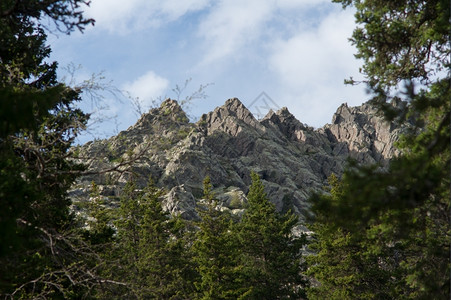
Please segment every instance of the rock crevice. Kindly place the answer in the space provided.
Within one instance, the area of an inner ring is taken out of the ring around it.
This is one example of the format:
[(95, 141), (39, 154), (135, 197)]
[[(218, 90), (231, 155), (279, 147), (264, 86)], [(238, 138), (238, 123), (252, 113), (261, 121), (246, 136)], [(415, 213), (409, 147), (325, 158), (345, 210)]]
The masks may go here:
[[(142, 116), (134, 126), (109, 139), (91, 142), (77, 149), (86, 157), (95, 157), (87, 167), (94, 170), (113, 165), (139, 153), (139, 158), (122, 173), (81, 178), (74, 188), (73, 196), (80, 200), (87, 194), (89, 183), (94, 180), (106, 190), (114, 190), (116, 197), (124, 183), (133, 176), (142, 188), (151, 177), (156, 184), (168, 191), (162, 200), (167, 210), (189, 219), (196, 218), (196, 201), (201, 198), (202, 182), (205, 176), (209, 175), (219, 198), (224, 199), (222, 209), (240, 210), (239, 203), (243, 204), (250, 181), (250, 170), (260, 173), (270, 198), (279, 210), (293, 209), (302, 217), (308, 209), (307, 199), (312, 191), (317, 191), (325, 185), (327, 177), (332, 173), (341, 174), (348, 158), (352, 158), (361, 163), (379, 163), (385, 166), (389, 159), (398, 154), (393, 144), (399, 137), (400, 129), (376, 114), (376, 110), (368, 103), (354, 108), (343, 104), (337, 110), (332, 119), (332, 123), (316, 129), (301, 123), (285, 107), (276, 112), (271, 111), (259, 122), (238, 98), (226, 100), (224, 105), (202, 116), (197, 123), (190, 123), (185, 113), (176, 101), (168, 99), (157, 108)], [(238, 194), (239, 201), (230, 200), (230, 194)]]

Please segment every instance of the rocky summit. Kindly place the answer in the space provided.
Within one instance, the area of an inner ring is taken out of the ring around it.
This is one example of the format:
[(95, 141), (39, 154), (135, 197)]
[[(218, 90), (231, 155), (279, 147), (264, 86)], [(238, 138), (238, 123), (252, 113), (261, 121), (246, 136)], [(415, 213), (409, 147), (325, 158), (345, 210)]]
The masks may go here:
[(398, 154), (393, 143), (398, 139), (401, 129), (383, 119), (369, 103), (354, 108), (343, 104), (337, 110), (332, 119), (332, 123), (318, 129), (307, 126), (295, 118), (286, 107), (276, 112), (270, 111), (262, 120), (257, 120), (237, 97), (226, 101), (224, 105), (204, 115), (195, 123), (190, 123), (185, 113), (176, 101), (167, 99), (158, 107), (141, 116), (135, 125), (109, 139), (93, 141), (73, 149), (80, 161), (87, 165), (88, 171), (75, 185), (70, 195), (76, 207), (89, 200), (89, 189), (93, 181), (98, 185), (103, 196), (110, 200), (111, 205), (116, 205), (126, 181), (134, 178), (139, 187), (144, 187), (151, 180), (166, 191), (162, 199), (164, 208), (174, 214), (178, 214), (187, 219), (197, 219), (196, 204), (202, 197), (202, 180), (209, 175), (221, 210), (229, 210), (235, 214), (241, 214), (246, 201), (246, 195), (251, 181), (250, 176), (251, 171), (258, 172), (265, 185), (267, 194), (279, 211), (294, 210), (302, 219), (308, 209), (307, 198), (326, 184), (327, 179), (332, 173), (341, 174), (349, 158), (365, 164), (374, 163), (386, 165), (389, 159)]

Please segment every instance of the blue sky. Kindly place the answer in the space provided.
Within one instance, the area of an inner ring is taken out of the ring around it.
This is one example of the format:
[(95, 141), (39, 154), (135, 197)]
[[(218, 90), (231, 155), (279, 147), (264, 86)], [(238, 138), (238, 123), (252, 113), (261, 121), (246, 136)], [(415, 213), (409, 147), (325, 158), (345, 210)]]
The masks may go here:
[[(354, 26), (352, 10), (342, 10), (341, 5), (332, 3), (328, 0), (239, 0), (216, 1), (208, 0), (126, 0), (93, 0), (90, 7), (85, 10), (86, 15), (96, 19), (96, 25), (86, 30), (84, 34), (76, 33), (69, 36), (50, 34), (48, 41), (53, 50), (51, 58), (58, 61), (61, 67), (71, 64), (82, 67), (75, 72), (75, 84), (79, 84), (94, 74), (102, 72), (105, 82), (137, 99), (146, 112), (155, 99), (176, 96), (172, 90), (177, 85), (183, 85), (186, 79), (192, 78), (182, 97), (189, 95), (202, 84), (214, 83), (205, 89), (208, 98), (193, 101), (188, 113), (195, 118), (221, 105), (229, 98), (237, 97), (248, 107), (263, 91), (272, 99), (274, 108), (286, 106), (300, 121), (314, 127), (320, 127), (329, 122), (337, 107), (345, 101), (350, 105), (359, 105), (368, 99), (363, 86), (345, 86), (342, 81), (351, 76), (357, 79), (362, 78), (358, 73), (360, 63), (352, 56), (356, 51), (348, 41)], [(95, 110), (103, 116), (116, 118), (97, 125), (94, 135), (105, 137), (127, 128), (135, 123), (138, 117), (128, 97), (114, 97), (109, 93), (103, 93), (103, 99), (95, 104), (87, 96), (82, 105), (87, 111)], [(60, 74), (61, 78), (68, 75), (61, 69)], [(85, 142), (92, 135), (81, 138)]]

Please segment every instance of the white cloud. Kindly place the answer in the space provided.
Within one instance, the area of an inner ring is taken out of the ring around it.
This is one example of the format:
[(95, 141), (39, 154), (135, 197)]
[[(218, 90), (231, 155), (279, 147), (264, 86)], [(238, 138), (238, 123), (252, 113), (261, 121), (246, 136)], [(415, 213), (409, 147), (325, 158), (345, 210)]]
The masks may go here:
[(273, 46), (273, 52), (269, 60), (270, 69), (278, 75), (281, 88), (284, 92), (284, 104), (291, 108), (292, 112), (298, 115), (302, 115), (303, 121), (309, 124), (319, 125), (316, 120), (330, 119), (332, 114), (336, 108), (336, 101), (347, 102), (351, 105), (357, 105), (365, 101), (366, 97), (363, 88), (344, 86), (343, 80), (349, 77), (360, 78), (358, 71), (360, 64), (353, 56), (356, 50), (351, 46), (348, 40), (355, 26), (352, 11), (342, 11), (332, 13), (322, 20), (318, 28), (305, 30), (301, 27), (297, 34), (287, 39), (279, 39)]
[[(104, 35), (104, 39), (109, 41), (119, 34), (127, 34), (127, 40), (135, 42), (132, 55), (128, 46), (112, 50), (131, 61), (147, 59), (151, 62), (158, 61), (153, 68), (164, 66), (168, 79), (163, 78), (151, 71), (133, 81), (121, 86), (143, 101), (163, 95), (170, 82), (178, 82), (182, 73), (197, 80), (203, 75), (204, 82), (215, 82), (217, 87), (226, 86), (216, 94), (211, 94), (211, 99), (219, 99), (217, 105), (221, 105), (223, 100), (237, 94), (247, 95), (262, 86), (282, 106), (286, 106), (302, 121), (315, 126), (330, 119), (339, 102), (347, 101), (351, 105), (356, 105), (365, 100), (363, 89), (343, 86), (343, 79), (352, 76), (359, 78), (357, 73), (360, 62), (353, 57), (355, 50), (348, 41), (354, 27), (353, 10), (342, 11), (339, 4), (333, 4), (328, 0), (170, 0), (95, 0), (87, 13), (97, 21), (93, 30), (101, 29), (110, 31), (111, 35)], [(170, 43), (158, 43), (152, 36), (156, 29), (160, 36), (169, 37)], [(150, 38), (136, 41), (134, 33), (138, 30), (143, 30), (139, 34)], [(151, 57), (145, 51), (151, 47), (153, 52)], [(173, 26), (164, 26), (177, 19)], [(113, 61), (104, 63), (109, 67), (113, 65)], [(137, 66), (139, 62), (126, 66)], [(112, 54), (104, 59), (111, 59)], [(124, 64), (118, 64), (122, 69)]]
[(308, 6), (316, 6), (325, 3), (329, 3), (332, 1), (328, 0), (277, 0), (276, 2), (278, 7), (285, 8), (304, 8)]
[(159, 76), (152, 71), (148, 71), (147, 73), (139, 77), (135, 81), (124, 84), (123, 89), (131, 94), (132, 97), (139, 98), (140, 102), (145, 106), (149, 106), (152, 104), (152, 100), (160, 96), (162, 96), (167, 89), (169, 85), (169, 81), (165, 78)]
[(205, 43), (206, 54), (204, 58), (203, 64), (207, 64), (211, 62), (228, 56), (235, 53), (244, 46), (252, 43), (261, 33), (262, 28), (266, 21), (270, 20), (273, 7), (271, 1), (251, 0), (246, 1), (238, 0), (221, 1), (221, 2), (212, 8), (210, 14), (200, 23), (198, 34), (204, 39)]
[(312, 29), (306, 30), (300, 29), (296, 35), (286, 40), (282, 40), (276, 41), (273, 45), (273, 54), (270, 59), (271, 67), (280, 74), (286, 83), (292, 86), (296, 86), (303, 82), (317, 82), (321, 84), (323, 81), (334, 79), (337, 72), (350, 72), (354, 73), (356, 64), (357, 63), (353, 55), (355, 50), (350, 44), (347, 39), (351, 34), (354, 26), (352, 14), (347, 12), (341, 12), (337, 14), (332, 14), (322, 21), (320, 25), (316, 30)]
[(235, 58), (248, 49), (253, 49), (264, 48), (269, 43), (268, 38), (275, 36), (285, 35), (293, 25), (303, 21), (302, 17), (312, 13), (311, 9), (322, 7), (323, 4), (331, 2), (328, 0), (279, 0), (275, 1), (267, 0), (249, 0), (245, 1), (239, 0), (223, 0), (216, 3), (210, 10), (208, 15), (203, 19), (199, 25), (198, 34), (204, 41), (203, 47), (205, 54), (201, 65), (205, 66), (212, 62), (228, 59), (233, 56)]
[(209, 0), (186, 0), (182, 1), (178, 0), (167, 0), (163, 1), (156, 1), (161, 6), (160, 10), (162, 13), (167, 15), (169, 20), (172, 21), (190, 12), (198, 11), (204, 9), (210, 5)]
[(186, 0), (182, 1), (172, 0), (161, 1), (157, 0), (97, 0), (92, 2), (90, 7), (86, 11), (87, 16), (94, 18), (96, 21), (96, 26), (107, 30), (112, 33), (126, 34), (131, 32), (137, 30), (158, 26), (166, 22), (170, 22), (175, 20), (190, 12), (201, 10), (208, 6), (210, 0)]

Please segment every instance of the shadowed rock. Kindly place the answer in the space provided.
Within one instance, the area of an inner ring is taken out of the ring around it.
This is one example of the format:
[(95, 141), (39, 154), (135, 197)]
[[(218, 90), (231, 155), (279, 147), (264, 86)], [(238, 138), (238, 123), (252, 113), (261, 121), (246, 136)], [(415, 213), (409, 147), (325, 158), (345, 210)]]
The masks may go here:
[[(325, 185), (327, 177), (332, 173), (341, 174), (348, 158), (352, 158), (361, 163), (380, 163), (385, 166), (389, 159), (398, 153), (393, 144), (399, 137), (400, 129), (384, 121), (368, 103), (358, 107), (339, 106), (331, 122), (318, 130), (299, 122), (285, 107), (276, 112), (271, 111), (259, 122), (238, 98), (226, 100), (224, 105), (202, 116), (197, 123), (189, 123), (188, 118), (176, 101), (169, 99), (142, 116), (134, 126), (107, 140), (100, 140), (88, 143), (78, 149), (84, 156), (94, 158), (87, 167), (94, 170), (111, 167), (136, 156), (131, 166), (124, 166), (121, 173), (80, 178), (73, 190), (78, 202), (87, 199), (87, 188), (92, 180), (105, 187), (105, 191), (115, 191), (115, 197), (111, 197), (112, 201), (120, 194), (120, 189), (132, 176), (140, 187), (144, 187), (151, 177), (156, 184), (169, 192), (162, 198), (165, 209), (188, 219), (197, 219), (196, 202), (202, 197), (202, 182), (205, 176), (209, 175), (221, 205), (221, 209), (237, 210), (236, 214), (242, 212), (240, 205), (244, 203), (250, 180), (250, 170), (257, 172), (263, 180), (270, 199), (280, 211), (294, 210), (302, 217), (309, 208), (306, 200), (313, 191), (317, 191)], [(239, 197), (232, 201), (231, 194)]]

